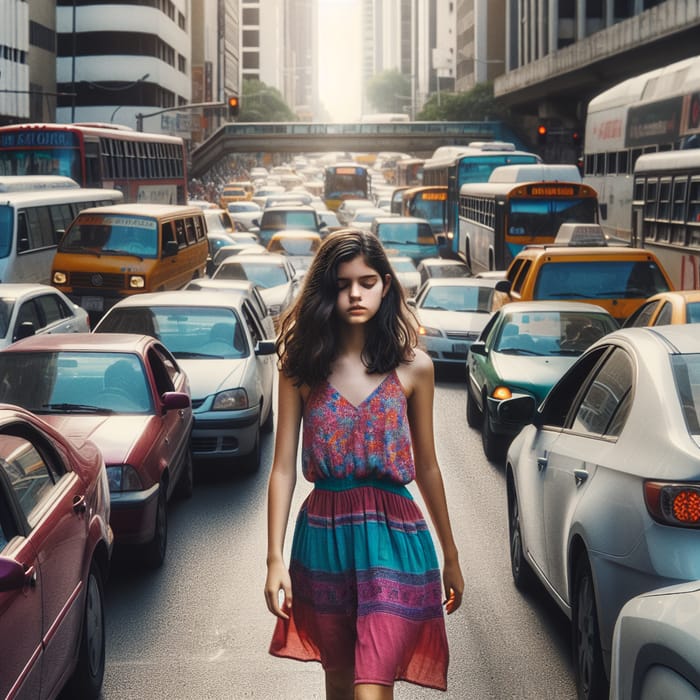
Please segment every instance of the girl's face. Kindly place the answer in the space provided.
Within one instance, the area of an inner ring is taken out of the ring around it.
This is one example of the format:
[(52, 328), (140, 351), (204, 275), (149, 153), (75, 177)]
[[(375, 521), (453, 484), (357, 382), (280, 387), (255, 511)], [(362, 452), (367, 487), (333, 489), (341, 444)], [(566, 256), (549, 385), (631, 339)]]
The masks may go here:
[(340, 264), (337, 271), (337, 292), (336, 311), (341, 320), (349, 324), (363, 324), (372, 319), (379, 309), (383, 298), (389, 290), (391, 276), (387, 274), (384, 278), (373, 268), (368, 265), (361, 255)]

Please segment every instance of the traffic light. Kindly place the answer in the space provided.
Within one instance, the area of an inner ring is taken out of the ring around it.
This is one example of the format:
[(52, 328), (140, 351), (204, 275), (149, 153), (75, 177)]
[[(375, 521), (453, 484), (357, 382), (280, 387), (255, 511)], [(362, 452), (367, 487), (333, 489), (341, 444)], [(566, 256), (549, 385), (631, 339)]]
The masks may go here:
[(239, 115), (240, 104), (240, 100), (238, 96), (230, 96), (228, 99), (228, 112), (229, 118), (233, 118)]
[(546, 144), (547, 140), (548, 129), (544, 124), (540, 124), (537, 129), (538, 144), (542, 145)]

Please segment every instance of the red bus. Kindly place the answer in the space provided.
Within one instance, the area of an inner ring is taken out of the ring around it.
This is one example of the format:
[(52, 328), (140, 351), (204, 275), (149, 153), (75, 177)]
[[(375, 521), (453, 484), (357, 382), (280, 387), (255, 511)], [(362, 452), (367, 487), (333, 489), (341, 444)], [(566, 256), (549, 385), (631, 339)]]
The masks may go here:
[(0, 175), (63, 175), (73, 178), (81, 187), (117, 189), (123, 193), (125, 202), (150, 202), (164, 204), (187, 204), (186, 154), (184, 141), (180, 138), (167, 135), (139, 132), (122, 126), (102, 124), (48, 124), (19, 124), (0, 127)]

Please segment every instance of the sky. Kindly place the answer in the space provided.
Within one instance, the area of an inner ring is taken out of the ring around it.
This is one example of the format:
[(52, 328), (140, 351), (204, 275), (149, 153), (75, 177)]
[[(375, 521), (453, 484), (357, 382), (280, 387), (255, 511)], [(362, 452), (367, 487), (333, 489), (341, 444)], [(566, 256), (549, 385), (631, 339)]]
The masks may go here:
[(320, 99), (333, 121), (343, 122), (357, 121), (361, 115), (361, 15), (360, 0), (319, 0), (319, 26), (318, 30), (319, 44), (319, 85)]

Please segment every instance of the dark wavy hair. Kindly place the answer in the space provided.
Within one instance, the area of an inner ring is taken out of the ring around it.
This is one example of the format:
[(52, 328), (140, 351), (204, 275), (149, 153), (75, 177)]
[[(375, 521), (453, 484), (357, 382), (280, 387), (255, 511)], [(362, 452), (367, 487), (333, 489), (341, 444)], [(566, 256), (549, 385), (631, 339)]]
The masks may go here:
[(295, 302), (283, 318), (277, 342), (278, 364), (282, 371), (300, 385), (316, 386), (330, 375), (332, 363), (339, 353), (340, 324), (335, 311), (338, 295), (338, 266), (361, 255), (366, 264), (377, 272), (383, 280), (388, 273), (391, 277), (389, 289), (383, 298), (378, 312), (368, 323), (365, 345), (362, 352), (362, 360), (368, 372), (382, 374), (396, 368), (400, 363), (413, 357), (413, 349), (417, 346), (416, 318), (406, 303), (403, 290), (393, 270), (382, 245), (376, 236), (370, 232), (353, 229), (344, 229), (330, 234), (324, 239), (305, 276), (302, 288)]

